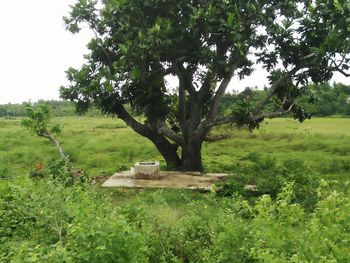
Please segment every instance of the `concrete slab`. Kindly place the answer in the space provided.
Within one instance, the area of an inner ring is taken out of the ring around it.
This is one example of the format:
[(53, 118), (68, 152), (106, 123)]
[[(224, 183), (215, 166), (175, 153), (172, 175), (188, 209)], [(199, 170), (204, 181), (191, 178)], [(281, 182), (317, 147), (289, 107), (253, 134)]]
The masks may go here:
[(226, 174), (212, 173), (204, 174), (193, 172), (164, 171), (160, 171), (158, 178), (144, 179), (140, 179), (134, 178), (134, 173), (131, 171), (127, 171), (125, 172), (117, 173), (110, 177), (102, 186), (105, 187), (120, 187), (143, 188), (163, 188), (186, 189), (210, 189), (214, 182), (224, 179), (228, 175)]

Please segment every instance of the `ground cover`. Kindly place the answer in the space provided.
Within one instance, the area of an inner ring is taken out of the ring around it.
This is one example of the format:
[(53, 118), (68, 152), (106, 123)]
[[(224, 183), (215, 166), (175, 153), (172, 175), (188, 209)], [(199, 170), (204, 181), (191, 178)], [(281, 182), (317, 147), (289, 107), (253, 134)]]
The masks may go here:
[[(350, 136), (350, 119), (327, 118), (307, 120), (303, 125), (289, 119), (272, 120), (253, 133), (243, 130), (233, 133), (233, 138), (213, 143), (205, 143), (203, 151), (205, 169), (209, 172), (229, 172), (231, 176), (227, 184), (216, 186), (212, 192), (206, 193), (182, 190), (103, 189), (98, 185), (82, 183), (67, 187), (54, 176), (57, 171), (64, 176), (64, 167), (57, 166), (42, 179), (31, 179), (26, 176), (39, 163), (47, 165), (58, 158), (56, 151), (49, 142), (27, 134), (20, 126), (18, 119), (10, 120), (0, 119), (0, 262), (184, 262), (345, 262), (349, 258), (350, 208), (349, 192), (350, 164), (350, 150), (348, 144)], [(121, 122), (107, 118), (82, 118), (70, 117), (54, 119), (62, 124), (63, 133), (60, 138), (63, 146), (72, 159), (76, 167), (81, 167), (91, 176), (108, 175), (118, 170), (128, 169), (135, 162), (141, 160), (160, 160), (160, 156), (150, 143), (127, 128)], [(242, 190), (243, 184), (256, 184), (260, 190), (253, 194)]]
[[(323, 171), (338, 169), (337, 166), (345, 165), (349, 159), (350, 147), (348, 143), (350, 136), (350, 118), (314, 118), (301, 124), (291, 119), (278, 119), (270, 120), (259, 129), (251, 133), (245, 130), (233, 132), (233, 138), (217, 142), (205, 143), (203, 149), (204, 166), (207, 172), (234, 172), (237, 163), (251, 154), (256, 154), (266, 157), (276, 158), (278, 161), (294, 159), (305, 161), (313, 167)], [(151, 142), (135, 133), (124, 125), (121, 121), (106, 117), (97, 118), (79, 117), (66, 117), (53, 120), (62, 125), (62, 134), (59, 138), (65, 150), (70, 156), (77, 167), (80, 167), (92, 176), (109, 175), (119, 170), (128, 169), (137, 161), (144, 160), (159, 160), (164, 167), (164, 163)], [(55, 150), (49, 142), (26, 133), (20, 126), (20, 119), (14, 119), (10, 120), (0, 119), (0, 170), (2, 175), (11, 174), (13, 169), (27, 169), (37, 163), (47, 163), (57, 158)]]

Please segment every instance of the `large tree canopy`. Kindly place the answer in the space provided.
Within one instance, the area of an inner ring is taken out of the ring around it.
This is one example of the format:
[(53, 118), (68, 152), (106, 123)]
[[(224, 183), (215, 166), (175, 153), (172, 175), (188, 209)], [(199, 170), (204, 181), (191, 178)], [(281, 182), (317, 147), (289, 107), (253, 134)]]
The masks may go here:
[[(85, 111), (92, 105), (99, 107), (103, 112), (115, 115), (122, 119), (135, 131), (151, 140), (164, 157), (169, 167), (181, 168), (185, 170), (202, 170), (201, 148), (204, 138), (214, 126), (230, 123), (255, 127), (264, 119), (289, 113), (301, 121), (309, 116), (296, 102), (297, 98), (307, 91), (308, 84), (328, 81), (335, 70), (347, 76), (350, 41), (350, 2), (346, 0), (283, 1), (277, 0), (131, 0), (107, 0), (99, 1), (79, 0), (72, 8), (69, 17), (64, 18), (68, 29), (74, 33), (87, 26), (96, 34), (88, 45), (90, 53), (86, 55), (86, 63), (79, 69), (69, 68), (67, 75), (72, 84), (61, 88), (61, 97), (76, 101), (78, 110)], [(241, 101), (226, 117), (218, 115), (218, 107), (232, 77), (237, 75), (242, 79), (251, 74), (256, 62), (266, 69), (270, 83), (266, 97), (256, 104), (248, 100)], [(179, 87), (175, 90), (170, 88), (165, 79), (169, 75), (179, 78)], [(128, 104), (134, 111), (144, 115), (146, 122), (139, 122), (125, 109)], [(274, 101), (275, 108), (269, 112), (264, 109), (269, 101)], [(181, 147), (181, 158), (177, 149)]]

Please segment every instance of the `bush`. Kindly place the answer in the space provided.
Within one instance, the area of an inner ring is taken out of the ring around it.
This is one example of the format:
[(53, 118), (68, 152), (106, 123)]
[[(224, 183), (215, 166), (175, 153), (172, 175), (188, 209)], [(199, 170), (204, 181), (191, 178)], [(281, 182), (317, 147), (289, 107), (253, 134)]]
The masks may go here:
[(269, 195), (263, 195), (252, 207), (254, 216), (249, 220), (244, 220), (236, 213), (223, 213), (219, 215), (221, 220), (216, 224), (219, 228), (215, 230), (216, 234), (210, 252), (206, 254), (207, 258), (206, 262), (346, 262), (349, 257), (350, 231), (350, 203), (348, 192), (340, 193), (327, 189), (327, 183), (321, 181), (321, 187), (316, 190), (320, 199), (313, 213), (308, 213), (298, 204), (293, 202), (294, 196), (293, 189), (295, 188), (293, 184), (286, 184), (278, 195), (276, 202)]
[[(274, 159), (256, 154), (250, 154), (245, 158), (243, 158), (240, 167), (240, 171), (234, 173), (225, 181), (218, 183), (215, 190), (218, 196), (230, 196), (236, 194), (240, 194), (247, 197), (252, 196), (260, 196), (266, 193), (275, 199), (285, 184), (289, 182), (293, 182), (293, 187), (294, 195), (293, 202), (301, 204), (304, 208), (313, 209), (317, 201), (317, 193), (318, 181), (316, 176), (306, 164), (299, 160), (289, 160), (279, 163)], [(245, 185), (253, 185), (253, 189), (245, 188)]]
[(71, 163), (69, 159), (69, 157), (64, 157), (66, 158), (56, 160), (50, 164), (45, 172), (53, 181), (59, 184), (63, 184), (65, 186), (72, 186), (74, 183), (74, 175), (72, 169)]
[(125, 217), (106, 203), (106, 198), (93, 187), (77, 185), (73, 187), (65, 187), (50, 180), (46, 179), (35, 181), (21, 178), (12, 182), (2, 183), (0, 199), (0, 261), (5, 262), (13, 260), (20, 262), (37, 262), (45, 259), (51, 262), (110, 262), (114, 261), (123, 262), (146, 262), (145, 245), (142, 236), (135, 231), (134, 225), (128, 222)]

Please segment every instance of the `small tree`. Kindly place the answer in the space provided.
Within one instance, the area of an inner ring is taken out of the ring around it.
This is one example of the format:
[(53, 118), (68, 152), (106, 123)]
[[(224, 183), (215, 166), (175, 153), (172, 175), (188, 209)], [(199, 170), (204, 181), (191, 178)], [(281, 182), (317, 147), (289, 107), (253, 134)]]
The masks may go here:
[(33, 108), (29, 103), (26, 107), (26, 113), (28, 118), (22, 120), (22, 126), (26, 128), (30, 132), (39, 136), (49, 139), (53, 143), (54, 143), (58, 151), (61, 158), (65, 160), (66, 156), (60, 144), (55, 137), (57, 135), (61, 133), (61, 130), (58, 124), (54, 125), (50, 125), (50, 112), (48, 106), (44, 104), (39, 105), (37, 109), (33, 109)]
[[(265, 118), (277, 117), (287, 113), (302, 121), (309, 116), (297, 102), (297, 98), (307, 91), (309, 84), (327, 81), (332, 77), (332, 72), (337, 71), (347, 76), (350, 41), (350, 3), (346, 0), (300, 0), (292, 1), (270, 0), (114, 0), (96, 1), (90, 0), (79, 0), (73, 6), (69, 17), (65, 18), (68, 30), (78, 33), (81, 25), (89, 27), (96, 35), (88, 45), (90, 52), (86, 57), (86, 63), (79, 69), (70, 68), (67, 73), (71, 85), (61, 88), (61, 97), (75, 101), (78, 109), (85, 112), (92, 104), (98, 107), (104, 112), (116, 115), (136, 132), (152, 141), (170, 167), (186, 170), (202, 171), (201, 147), (204, 139), (213, 127), (227, 123), (234, 123), (254, 128)], [(266, 69), (270, 82), (267, 95), (256, 104), (249, 100), (240, 101), (227, 116), (220, 116), (218, 108), (233, 75), (242, 79), (251, 74), (257, 62)], [(125, 105), (130, 105), (134, 111), (141, 113), (147, 118), (144, 123), (137, 121), (126, 109)], [(165, 79), (170, 75), (178, 77), (179, 85), (178, 90), (171, 90)], [(274, 108), (268, 111), (265, 106), (272, 100)], [(176, 152), (181, 146), (181, 156)]]

